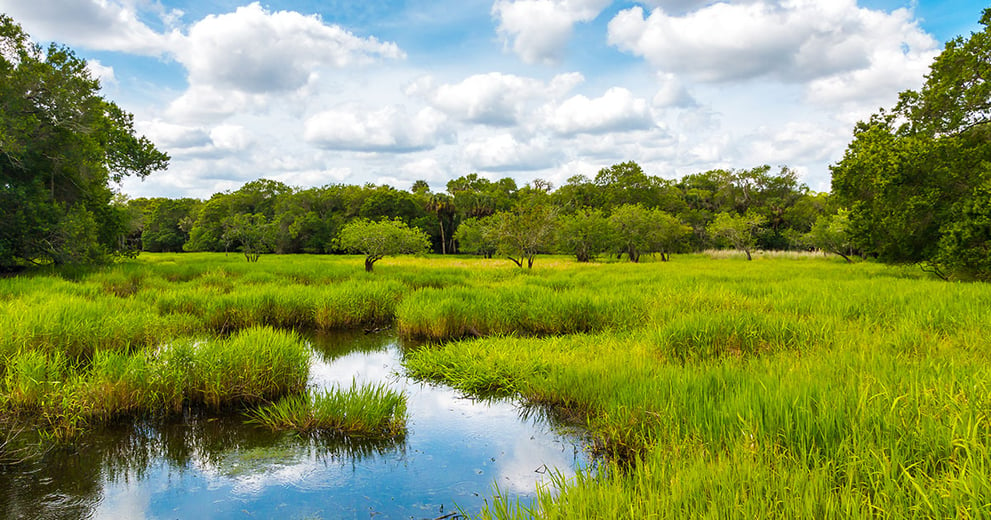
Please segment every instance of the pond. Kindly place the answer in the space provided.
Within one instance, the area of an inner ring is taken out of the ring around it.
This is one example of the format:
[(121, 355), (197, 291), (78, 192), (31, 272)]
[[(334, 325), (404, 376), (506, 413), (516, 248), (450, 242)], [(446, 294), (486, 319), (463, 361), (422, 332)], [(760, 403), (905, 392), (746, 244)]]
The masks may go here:
[(139, 422), (90, 432), (71, 449), (60, 449), (0, 471), (0, 518), (94, 518), (98, 519), (249, 518), (315, 519), (320, 518), (438, 518), (457, 512), (457, 506), (474, 513), (498, 490), (516, 500), (531, 501), (537, 486), (548, 481), (552, 471), (568, 476), (589, 463), (579, 428), (562, 425), (539, 410), (527, 409), (506, 400), (480, 400), (468, 398), (449, 388), (414, 381), (402, 375), (402, 348), (392, 335), (355, 333), (312, 337), (314, 356), (309, 384), (316, 388), (351, 385), (352, 381), (383, 383), (408, 394), (408, 435), (397, 441), (371, 443), (273, 433), (243, 423), (241, 416), (225, 418), (190, 416), (168, 423)]

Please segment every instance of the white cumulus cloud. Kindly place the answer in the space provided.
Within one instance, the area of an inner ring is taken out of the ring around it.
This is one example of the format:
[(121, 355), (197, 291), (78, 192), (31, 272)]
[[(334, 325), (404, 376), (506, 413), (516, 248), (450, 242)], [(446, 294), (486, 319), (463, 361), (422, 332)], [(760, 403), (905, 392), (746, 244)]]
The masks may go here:
[[(7, 14), (23, 25), (35, 40), (55, 41), (73, 46), (79, 46), (97, 50), (118, 51), (146, 55), (161, 55), (171, 47), (169, 35), (156, 32), (140, 21), (133, 1), (109, 0), (0, 0), (0, 12)], [(159, 14), (165, 22), (174, 17), (175, 12), (163, 12)]]
[(256, 2), (230, 13), (208, 16), (192, 25), (176, 50), (177, 59), (189, 72), (190, 84), (205, 85), (251, 93), (291, 91), (304, 87), (318, 68), (325, 67), (342, 67), (369, 62), (379, 58), (400, 59), (405, 56), (396, 44), (371, 38), (361, 38), (338, 26), (325, 24), (317, 15), (307, 16), (291, 11), (269, 12)]
[(402, 153), (433, 148), (442, 142), (450, 140), (453, 135), (443, 114), (429, 107), (409, 115), (404, 106), (389, 106), (375, 111), (365, 111), (355, 107), (327, 110), (312, 117), (305, 122), (305, 140), (324, 149), (376, 152), (387, 152)]
[(546, 139), (536, 139), (529, 142), (521, 142), (509, 133), (504, 133), (467, 144), (464, 148), (464, 155), (469, 164), (475, 169), (491, 171), (520, 170), (524, 171), (537, 170), (554, 166), (560, 158), (560, 154), (551, 149)]
[(641, 56), (662, 71), (687, 75), (699, 81), (731, 81), (767, 76), (787, 81), (802, 82), (877, 66), (877, 47), (906, 49), (898, 62), (910, 61), (912, 55), (933, 49), (934, 43), (912, 20), (907, 10), (899, 10), (889, 13), (858, 7), (855, 0), (766, 0), (738, 3), (718, 3), (681, 15), (671, 15), (656, 7), (647, 16), (639, 6), (621, 11), (609, 22), (609, 42), (620, 49)]
[(500, 21), (497, 30), (518, 56), (526, 63), (540, 63), (551, 64), (559, 61), (570, 38), (574, 23), (593, 21), (603, 9), (610, 4), (611, 0), (496, 0), (492, 7), (492, 15)]
[(411, 84), (406, 90), (407, 95), (422, 97), (433, 107), (458, 120), (494, 126), (506, 126), (518, 124), (534, 101), (542, 102), (564, 95), (585, 79), (578, 73), (569, 73), (556, 76), (548, 83), (536, 79), (495, 72), (470, 76), (459, 83), (436, 85), (432, 77), (423, 77)]
[(597, 133), (646, 129), (654, 125), (646, 100), (636, 97), (627, 88), (614, 87), (607, 90), (600, 98), (589, 98), (583, 95), (577, 95), (566, 100), (557, 106), (549, 109), (546, 118), (546, 123), (555, 133), (566, 135), (585, 133)]

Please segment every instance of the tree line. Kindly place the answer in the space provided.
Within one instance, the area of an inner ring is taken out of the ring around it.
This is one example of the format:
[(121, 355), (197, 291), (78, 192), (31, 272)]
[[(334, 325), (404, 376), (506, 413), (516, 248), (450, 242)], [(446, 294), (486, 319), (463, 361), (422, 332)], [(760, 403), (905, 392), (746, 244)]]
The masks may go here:
[(215, 194), (205, 201), (194, 199), (142, 198), (126, 201), (132, 227), (126, 241), (145, 251), (240, 251), (254, 260), (261, 253), (340, 253), (352, 250), (340, 237), (351, 222), (398, 221), (425, 234), (429, 249), (438, 254), (463, 253), (507, 256), (521, 266), (530, 266), (538, 253), (565, 253), (587, 262), (603, 254), (614, 254), (635, 262), (644, 254), (658, 254), (663, 261), (671, 254), (727, 245), (749, 252), (755, 249), (809, 249), (812, 230), (820, 219), (837, 214), (829, 195), (810, 191), (791, 169), (765, 166), (742, 170), (714, 170), (671, 180), (646, 174), (636, 162), (625, 162), (601, 169), (595, 177), (574, 176), (558, 189), (540, 179), (519, 187), (511, 177), (492, 181), (473, 173), (449, 181), (444, 192), (433, 192), (425, 181), (418, 181), (407, 191), (384, 185), (330, 185), (312, 188), (297, 188), (267, 179), (249, 182), (237, 190)]

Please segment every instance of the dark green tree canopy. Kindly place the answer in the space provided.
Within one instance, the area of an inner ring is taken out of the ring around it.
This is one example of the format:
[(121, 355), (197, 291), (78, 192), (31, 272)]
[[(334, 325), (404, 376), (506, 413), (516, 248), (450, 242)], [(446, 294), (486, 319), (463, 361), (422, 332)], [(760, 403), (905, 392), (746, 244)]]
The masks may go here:
[(99, 82), (90, 76), (85, 63), (66, 47), (53, 44), (43, 51), (12, 19), (0, 13), (0, 206), (4, 209), (0, 223), (0, 269), (9, 269), (28, 264), (94, 261), (118, 249), (125, 233), (125, 211), (111, 203), (113, 193), (108, 184), (132, 175), (142, 178), (167, 166), (169, 158), (145, 138), (134, 135), (133, 116), (99, 95)]
[(842, 160), (832, 167), (833, 191), (841, 204), (849, 208), (849, 231), (855, 247), (889, 262), (920, 263), (945, 278), (949, 271), (962, 276), (991, 280), (991, 228), (985, 223), (991, 213), (991, 201), (987, 196), (991, 182), (991, 88), (991, 9), (986, 9), (981, 19), (983, 29), (966, 39), (959, 37), (947, 43), (945, 49), (932, 65), (921, 90), (903, 92), (897, 105), (890, 111), (881, 111), (855, 128), (854, 137)]

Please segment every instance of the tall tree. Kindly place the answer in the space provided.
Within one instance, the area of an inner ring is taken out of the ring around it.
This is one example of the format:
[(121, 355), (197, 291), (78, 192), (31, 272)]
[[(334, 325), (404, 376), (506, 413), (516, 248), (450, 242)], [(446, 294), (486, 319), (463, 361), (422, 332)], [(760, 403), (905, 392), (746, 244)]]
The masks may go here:
[[(456, 214), (456, 209), (453, 197), (441, 193), (430, 195), (426, 206), (426, 210), (435, 215), (439, 226), (441, 242), (441, 254), (447, 254), (447, 236), (454, 234), (450, 231), (455, 227), (454, 222)], [(447, 227), (445, 231), (445, 223), (447, 223)]]
[(27, 264), (93, 261), (117, 249), (126, 230), (126, 212), (121, 206), (112, 204), (113, 192), (109, 185), (131, 175), (142, 178), (167, 166), (169, 157), (156, 149), (146, 138), (135, 136), (132, 115), (99, 96), (99, 82), (91, 77), (84, 62), (68, 48), (54, 44), (43, 50), (8, 16), (0, 13), (0, 206), (4, 209), (0, 223), (0, 269), (9, 269)]
[(557, 242), (559, 251), (575, 255), (577, 262), (590, 262), (598, 255), (608, 249), (615, 240), (613, 228), (601, 209), (587, 209), (579, 210), (572, 214), (563, 214), (558, 217), (557, 226)]
[(983, 29), (966, 39), (959, 37), (949, 41), (932, 65), (921, 90), (903, 92), (897, 105), (889, 112), (883, 110), (856, 126), (853, 139), (841, 161), (832, 167), (833, 192), (848, 209), (851, 235), (856, 247), (885, 261), (919, 263), (943, 277), (946, 268), (963, 275), (991, 281), (991, 229), (985, 224), (991, 212), (991, 121), (991, 10), (986, 9), (980, 20)]

